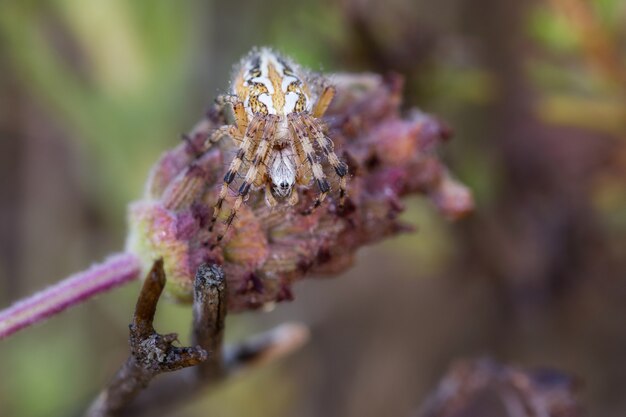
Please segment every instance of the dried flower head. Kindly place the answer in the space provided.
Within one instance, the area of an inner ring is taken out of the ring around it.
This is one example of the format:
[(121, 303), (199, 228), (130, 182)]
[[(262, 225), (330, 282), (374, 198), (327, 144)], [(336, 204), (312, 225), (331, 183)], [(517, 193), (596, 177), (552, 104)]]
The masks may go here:
[[(347, 199), (342, 209), (334, 199), (309, 215), (302, 214), (317, 198), (315, 190), (303, 186), (298, 203), (269, 208), (260, 195), (251, 195), (247, 203), (240, 206), (237, 220), (223, 241), (219, 241), (208, 229), (219, 195), (219, 188), (232, 152), (227, 143), (205, 150), (206, 140), (228, 121), (217, 106), (187, 135), (184, 142), (164, 154), (154, 167), (148, 181), (144, 198), (131, 205), (129, 214), (130, 230), (126, 249), (141, 258), (146, 272), (157, 257), (163, 257), (168, 281), (168, 293), (180, 300), (190, 300), (196, 270), (200, 264), (213, 262), (222, 265), (228, 284), (230, 311), (237, 311), (261, 307), (267, 303), (292, 299), (291, 285), (296, 280), (310, 274), (335, 274), (349, 267), (357, 248), (408, 229), (396, 219), (403, 208), (400, 199), (405, 195), (419, 193), (427, 195), (447, 218), (458, 218), (472, 209), (471, 192), (450, 177), (446, 168), (436, 156), (437, 146), (449, 137), (450, 131), (436, 119), (414, 109), (404, 115), (400, 112), (402, 80), (396, 76), (386, 78), (376, 75), (335, 75), (331, 76), (337, 93), (323, 118), (341, 159), (346, 161), (351, 177), (347, 187)], [(239, 196), (226, 193), (225, 200), (231, 205)]]

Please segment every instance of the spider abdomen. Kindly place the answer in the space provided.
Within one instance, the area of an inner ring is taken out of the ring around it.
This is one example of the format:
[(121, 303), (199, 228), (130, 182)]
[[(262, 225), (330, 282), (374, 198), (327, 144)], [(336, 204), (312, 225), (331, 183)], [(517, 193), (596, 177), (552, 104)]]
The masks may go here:
[(269, 166), (269, 173), (273, 186), (273, 190), (275, 194), (283, 198), (289, 196), (293, 188), (296, 181), (296, 165), (295, 156), (291, 148), (284, 148), (281, 150), (275, 150)]

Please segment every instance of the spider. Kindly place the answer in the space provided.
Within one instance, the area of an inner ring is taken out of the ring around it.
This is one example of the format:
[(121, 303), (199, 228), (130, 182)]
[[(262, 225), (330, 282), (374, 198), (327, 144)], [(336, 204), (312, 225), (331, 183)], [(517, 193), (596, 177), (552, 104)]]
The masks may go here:
[(299, 200), (295, 185), (309, 186), (313, 180), (317, 185), (319, 192), (312, 206), (302, 214), (308, 214), (321, 205), (331, 188), (320, 162), (320, 151), (332, 167), (339, 179), (339, 208), (343, 206), (346, 190), (347, 165), (336, 156), (332, 140), (326, 135), (321, 120), (335, 94), (335, 90), (322, 76), (313, 74), (299, 66), (290, 59), (268, 48), (253, 49), (241, 62), (235, 70), (231, 94), (217, 98), (220, 106), (232, 106), (235, 122), (218, 128), (208, 139), (210, 143), (215, 143), (225, 136), (232, 138), (239, 147), (224, 177), (209, 227), (211, 232), (221, 211), (231, 185), (239, 175), (243, 177), (237, 191), (235, 200), (225, 221), (226, 227), (223, 234), (219, 234), (217, 240), (221, 240), (235, 218), (239, 209), (251, 191), (264, 188), (266, 205), (271, 208), (282, 202), (293, 207)]

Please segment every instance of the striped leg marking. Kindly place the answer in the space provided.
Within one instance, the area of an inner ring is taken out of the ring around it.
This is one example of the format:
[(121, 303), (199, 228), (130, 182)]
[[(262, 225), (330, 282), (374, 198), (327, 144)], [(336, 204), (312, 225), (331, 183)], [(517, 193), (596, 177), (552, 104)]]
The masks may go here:
[(318, 99), (313, 109), (312, 113), (313, 117), (318, 118), (323, 116), (327, 110), (331, 102), (335, 95), (336, 89), (332, 86), (326, 86), (321, 94)]
[(223, 183), (219, 193), (218, 199), (214, 207), (213, 214), (209, 227), (209, 231), (213, 230), (216, 221), (219, 215), (228, 191), (229, 186), (234, 180), (241, 167), (243, 160), (253, 147), (259, 130), (265, 126), (265, 120), (259, 117), (254, 117), (250, 123), (235, 157), (231, 163), (224, 177)]
[(235, 124), (240, 134), (238, 137), (240, 139), (244, 136), (247, 130), (248, 124), (248, 119), (247, 115), (245, 111), (244, 104), (237, 96), (233, 95), (221, 95), (216, 98), (215, 102), (223, 115), (224, 113), (224, 108), (231, 106), (233, 111), (235, 120)]
[(225, 222), (226, 226), (223, 234), (219, 234), (217, 238), (220, 242), (230, 227), (245, 198), (249, 193), (252, 185), (257, 177), (261, 163), (264, 163), (266, 158), (274, 143), (275, 137), (276, 124), (278, 117), (274, 115), (270, 115), (265, 123), (260, 141), (254, 157), (244, 179), (239, 188), (236, 199)]
[(315, 154), (314, 149), (308, 135), (306, 127), (303, 123), (301, 115), (290, 114), (288, 117), (289, 122), (296, 135), (296, 140), (300, 143), (305, 155), (305, 163), (310, 167), (313, 177), (317, 184), (320, 192), (312, 206), (309, 209), (305, 210), (303, 214), (311, 214), (315, 209), (321, 205), (330, 190), (330, 185), (319, 162), (315, 158)]
[(227, 136), (232, 138), (235, 142), (242, 142), (243, 136), (240, 132), (235, 126), (231, 125), (224, 125), (215, 130), (206, 140), (204, 146), (205, 151), (208, 151), (214, 144), (218, 142), (222, 139)]
[(346, 164), (338, 158), (334, 151), (332, 141), (326, 136), (317, 122), (317, 121), (307, 115), (302, 118), (305, 125), (311, 134), (315, 139), (319, 147), (324, 153), (326, 157), (339, 179), (339, 206), (341, 209), (344, 205), (346, 193), (346, 179), (348, 172), (348, 168)]

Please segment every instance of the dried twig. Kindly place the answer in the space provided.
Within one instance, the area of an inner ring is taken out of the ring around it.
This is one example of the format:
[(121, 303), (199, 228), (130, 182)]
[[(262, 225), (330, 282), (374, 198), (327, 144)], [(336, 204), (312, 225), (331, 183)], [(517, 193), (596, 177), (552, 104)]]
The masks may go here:
[(240, 344), (224, 348), (223, 372), (219, 378), (213, 378), (209, 375), (202, 376), (197, 367), (185, 369), (165, 375), (158, 379), (133, 402), (121, 415), (131, 417), (153, 416), (168, 410), (175, 409), (177, 405), (185, 403), (203, 392), (208, 388), (252, 367), (263, 364), (283, 357), (298, 349), (308, 341), (309, 331), (307, 327), (298, 323), (286, 323), (259, 335), (254, 336)]
[(307, 327), (298, 323), (285, 323), (264, 333), (254, 336), (247, 340), (239, 344), (227, 348), (224, 357), (224, 367), (229, 375), (252, 365), (256, 365), (272, 361), (286, 355), (302, 346), (309, 339), (309, 332)]
[[(86, 416), (93, 417), (108, 417), (126, 415), (152, 415), (156, 411), (181, 403), (207, 385), (221, 381), (240, 369), (281, 357), (300, 347), (308, 338), (308, 331), (304, 326), (296, 324), (285, 324), (228, 349), (222, 355), (222, 349), (226, 308), (226, 282), (221, 268), (214, 265), (200, 265), (196, 275), (194, 293), (193, 338), (198, 347), (176, 347), (171, 344), (176, 340), (176, 334), (159, 335), (153, 328), (153, 320), (157, 304), (166, 281), (162, 259), (155, 262), (139, 296), (133, 321), (130, 327), (130, 356), (112, 381), (94, 402)], [(181, 370), (157, 381), (146, 391), (139, 395), (158, 374)]]
[(162, 260), (157, 260), (154, 265), (143, 285), (137, 302), (133, 321), (130, 326), (130, 336), (129, 341), (131, 353), (128, 359), (108, 386), (99, 396), (87, 414), (92, 417), (114, 416), (118, 412), (144, 389), (156, 375), (196, 365), (206, 360), (207, 352), (199, 347), (179, 347), (173, 346), (173, 342), (177, 340), (177, 335), (173, 333), (162, 335), (156, 332), (153, 326), (153, 321), (158, 301), (166, 282)]
[(417, 414), (420, 417), (450, 417), (499, 415), (509, 417), (580, 417), (584, 414), (578, 398), (578, 387), (575, 379), (557, 370), (539, 370), (531, 371), (498, 363), (490, 359), (459, 361), (454, 363), (435, 391), (426, 400)]
[(209, 352), (209, 358), (199, 366), (198, 370), (202, 376), (216, 378), (221, 377), (224, 370), (222, 364), (222, 351), (224, 328), (224, 322), (226, 314), (226, 283), (222, 269), (214, 265), (203, 264), (198, 269), (195, 280), (193, 315), (193, 333), (194, 343), (198, 344)]

